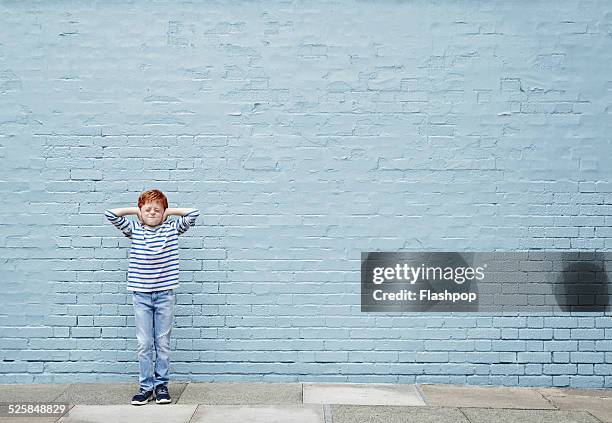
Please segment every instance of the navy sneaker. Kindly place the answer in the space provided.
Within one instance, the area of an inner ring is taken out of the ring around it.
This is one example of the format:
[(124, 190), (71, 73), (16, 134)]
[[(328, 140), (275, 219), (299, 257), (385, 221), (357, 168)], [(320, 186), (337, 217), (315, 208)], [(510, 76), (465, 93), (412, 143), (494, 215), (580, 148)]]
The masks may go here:
[(163, 404), (170, 403), (171, 399), (166, 385), (158, 385), (155, 389), (155, 399), (157, 404)]
[(132, 406), (133, 405), (144, 405), (148, 403), (148, 401), (152, 400), (153, 398), (153, 391), (147, 391), (143, 388), (140, 388), (139, 392), (135, 395), (133, 397), (131, 401)]

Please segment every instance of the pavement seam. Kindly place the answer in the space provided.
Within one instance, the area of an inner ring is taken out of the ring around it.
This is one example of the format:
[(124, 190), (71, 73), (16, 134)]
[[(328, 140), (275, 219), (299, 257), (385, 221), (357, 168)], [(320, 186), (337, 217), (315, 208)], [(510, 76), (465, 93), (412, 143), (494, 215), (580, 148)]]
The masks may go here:
[(573, 411), (583, 411), (592, 416), (596, 421), (600, 423), (604, 423), (603, 421), (598, 418), (589, 411), (584, 409), (580, 410), (570, 410)]
[(419, 384), (415, 384), (415, 388), (418, 393), (425, 404), (426, 405), (430, 406), (429, 402), (421, 388)]
[[(67, 415), (77, 404), (70, 401), (70, 398), (67, 398), (68, 410), (65, 414), (57, 418), (54, 422), (55, 423), (56, 423), (61, 420), (63, 416)], [(77, 384), (67, 384), (67, 386), (51, 401), (55, 402), (65, 393), (70, 389), (72, 385), (79, 385)]]
[(68, 391), (73, 384), (67, 384), (67, 385), (64, 389), (64, 390), (59, 393), (52, 401), (56, 402), (64, 393)]
[(324, 418), (324, 422), (327, 423), (333, 423), (333, 418), (331, 406), (330, 404), (323, 404)]
[(183, 388), (178, 395), (178, 397), (175, 401), (175, 404), (179, 402), (184, 392), (187, 388), (191, 382), (189, 381), (187, 381)]
[(460, 412), (465, 418), (468, 422), (472, 423), (472, 422), (466, 414), (461, 407), (457, 407), (457, 408)]
[(548, 397), (549, 396), (544, 395), (539, 389), (535, 389), (532, 391), (536, 392), (544, 398), (550, 405), (554, 407), (554, 409), (559, 409), (556, 404), (551, 401)]
[(194, 417), (194, 416), (198, 410), (200, 405), (201, 404), (196, 404), (196, 406), (192, 414), (189, 419), (188, 421), (187, 419), (187, 423), (191, 423)]
[[(177, 404), (184, 392), (187, 388), (191, 382), (189, 381), (185, 384), (183, 389), (178, 396), (179, 397), (175, 400), (175, 404)], [(188, 423), (190, 423), (192, 420), (199, 407), (199, 404), (196, 404), (194, 411), (187, 422)]]

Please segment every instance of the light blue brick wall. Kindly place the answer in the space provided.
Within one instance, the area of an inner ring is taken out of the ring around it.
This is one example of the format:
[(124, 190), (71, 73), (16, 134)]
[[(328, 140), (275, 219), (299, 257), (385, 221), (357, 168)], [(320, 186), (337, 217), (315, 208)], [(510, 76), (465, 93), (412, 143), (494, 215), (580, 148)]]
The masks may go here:
[(0, 2), (0, 280), (0, 373), (4, 382), (136, 381), (138, 369), (132, 304), (125, 282), (129, 241), (103, 218), (105, 208), (135, 205), (139, 192), (156, 186), (168, 195), (171, 206), (201, 208), (199, 223), (181, 239), (181, 283), (172, 342), (172, 380), (215, 381), (423, 382), (590, 387), (612, 387), (612, 320), (610, 314), (508, 315), (360, 313), (360, 252), (382, 250), (484, 251), (501, 250), (610, 250), (612, 246), (611, 136), (612, 132), (612, 4), (605, 2), (420, 1), (398, 2), (286, 2), (178, 3)]

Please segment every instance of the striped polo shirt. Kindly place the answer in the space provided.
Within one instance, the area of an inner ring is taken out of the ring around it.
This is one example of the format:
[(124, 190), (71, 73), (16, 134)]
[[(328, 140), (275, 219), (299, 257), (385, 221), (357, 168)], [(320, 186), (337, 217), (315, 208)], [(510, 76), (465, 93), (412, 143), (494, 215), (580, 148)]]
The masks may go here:
[(123, 216), (118, 216), (108, 208), (104, 214), (110, 222), (124, 233), (126, 237), (132, 239), (129, 258), (127, 289), (131, 291), (151, 292), (177, 288), (179, 283), (178, 236), (184, 233), (190, 227), (194, 226), (199, 213), (199, 209), (194, 209), (174, 220), (167, 220), (154, 228), (145, 226), (137, 220), (130, 220)]

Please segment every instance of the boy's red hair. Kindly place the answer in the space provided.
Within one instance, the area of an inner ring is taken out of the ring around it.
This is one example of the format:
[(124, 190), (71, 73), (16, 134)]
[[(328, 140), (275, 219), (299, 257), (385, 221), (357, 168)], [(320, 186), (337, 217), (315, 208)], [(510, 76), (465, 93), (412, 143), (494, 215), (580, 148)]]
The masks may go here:
[(138, 208), (141, 208), (144, 203), (157, 201), (161, 202), (162, 206), (166, 209), (168, 208), (168, 202), (166, 196), (161, 191), (156, 189), (152, 189), (144, 192), (139, 196), (138, 201)]

